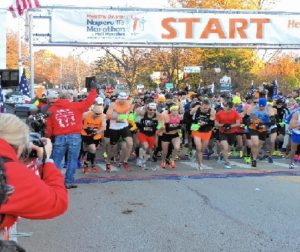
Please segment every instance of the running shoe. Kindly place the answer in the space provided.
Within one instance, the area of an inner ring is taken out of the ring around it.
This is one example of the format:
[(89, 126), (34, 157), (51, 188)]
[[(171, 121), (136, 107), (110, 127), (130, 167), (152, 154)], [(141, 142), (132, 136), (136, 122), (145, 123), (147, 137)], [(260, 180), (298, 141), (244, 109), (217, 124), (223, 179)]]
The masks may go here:
[(130, 170), (129, 166), (127, 162), (122, 162), (122, 165), (124, 169), (128, 172), (130, 171)]
[(88, 162), (86, 161), (84, 161), (83, 166), (83, 174), (88, 174), (89, 172)]
[(229, 162), (225, 162), (224, 164), (224, 168), (227, 169), (231, 169), (232, 168), (230, 163)]
[(218, 162), (223, 162), (223, 155), (221, 153), (218, 157), (217, 163)]
[(106, 152), (103, 152), (103, 157), (105, 158), (109, 157), (108, 156)]
[(270, 155), (268, 158), (268, 163), (273, 163), (273, 159)]
[(170, 167), (173, 169), (177, 168), (176, 167), (176, 165), (174, 161), (172, 161), (174, 160), (170, 161)]
[(252, 160), (251, 165), (253, 167), (257, 167), (257, 161), (256, 160)]
[(246, 157), (248, 156), (244, 157), (244, 161), (245, 163), (250, 164), (251, 162), (251, 157)]
[(142, 159), (138, 158), (136, 160), (136, 166), (141, 167), (142, 167), (143, 161)]
[(98, 167), (97, 166), (93, 166), (92, 171), (94, 173), (99, 173), (100, 171)]
[(240, 158), (243, 158), (244, 154), (243, 155), (243, 151), (240, 151), (239, 154)]
[(293, 162), (289, 164), (289, 169), (294, 169), (295, 167), (295, 163)]
[(165, 160), (164, 159), (161, 163), (161, 168), (164, 169), (166, 168), (166, 164), (167, 164)]
[(111, 173), (111, 169), (110, 164), (106, 164), (106, 171), (107, 173)]
[(151, 158), (152, 163), (153, 162), (157, 162), (158, 159), (156, 155), (154, 153)]
[(274, 156), (282, 157), (283, 155), (283, 153), (281, 151), (277, 150), (276, 149), (273, 153)]

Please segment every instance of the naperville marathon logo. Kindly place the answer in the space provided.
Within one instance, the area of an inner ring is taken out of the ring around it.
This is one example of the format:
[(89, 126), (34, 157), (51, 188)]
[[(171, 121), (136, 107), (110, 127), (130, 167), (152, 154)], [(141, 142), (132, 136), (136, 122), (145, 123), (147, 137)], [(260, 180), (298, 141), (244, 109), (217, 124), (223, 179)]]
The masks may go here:
[(131, 35), (137, 35), (145, 30), (145, 23), (146, 21), (144, 17), (136, 16), (131, 15), (133, 16), (128, 16), (126, 20), (127, 28), (129, 31)]
[(104, 14), (87, 14), (87, 31), (90, 38), (95, 38), (99, 37), (106, 38), (124, 38), (129, 35), (131, 36), (135, 36), (139, 34), (145, 30), (145, 19), (146, 18), (134, 15)]

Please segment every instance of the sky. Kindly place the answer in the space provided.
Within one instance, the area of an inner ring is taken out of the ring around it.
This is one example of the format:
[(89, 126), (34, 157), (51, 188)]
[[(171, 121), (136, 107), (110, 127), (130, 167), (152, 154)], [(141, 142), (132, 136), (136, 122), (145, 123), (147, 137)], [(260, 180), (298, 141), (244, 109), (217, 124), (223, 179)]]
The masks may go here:
[[(155, 8), (160, 8), (169, 7), (168, 0), (87, 0), (39, 0), (42, 6), (65, 6), (63, 5), (72, 6), (97, 7), (113, 6), (114, 7), (132, 7)], [(65, 57), (70, 54), (79, 56), (86, 61), (94, 61), (94, 56), (99, 54), (99, 49), (91, 49), (87, 50), (82, 48), (70, 48), (66, 47), (62, 48), (57, 47), (51, 48), (46, 48), (56, 53), (57, 55)], [(275, 6), (270, 10), (283, 11), (287, 11), (300, 12), (300, 0), (278, 0)], [(13, 0), (0, 0), (0, 8), (7, 8), (7, 4), (11, 3)], [(15, 21), (9, 15), (8, 20), (8, 28), (12, 28), (12, 25)], [(36, 51), (40, 48), (35, 48)]]

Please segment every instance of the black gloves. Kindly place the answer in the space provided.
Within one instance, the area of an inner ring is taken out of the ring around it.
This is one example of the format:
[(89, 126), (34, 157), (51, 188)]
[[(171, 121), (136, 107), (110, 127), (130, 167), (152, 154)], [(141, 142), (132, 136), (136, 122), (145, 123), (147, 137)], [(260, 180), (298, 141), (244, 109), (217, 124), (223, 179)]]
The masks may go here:
[(89, 135), (93, 135), (97, 134), (97, 129), (96, 129), (89, 127), (85, 129), (86, 133)]
[(225, 131), (227, 131), (231, 129), (231, 124), (224, 124), (223, 127)]
[(259, 130), (263, 129), (264, 128), (264, 124), (262, 123), (257, 123), (256, 125), (256, 129)]

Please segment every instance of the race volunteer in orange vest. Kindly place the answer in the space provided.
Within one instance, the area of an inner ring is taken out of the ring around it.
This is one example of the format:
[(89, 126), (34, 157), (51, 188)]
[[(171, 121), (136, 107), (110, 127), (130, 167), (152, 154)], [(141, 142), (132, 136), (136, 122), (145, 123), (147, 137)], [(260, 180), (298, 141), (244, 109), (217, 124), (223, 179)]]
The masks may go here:
[(106, 117), (103, 111), (103, 106), (95, 104), (90, 112), (86, 112), (83, 116), (83, 128), (81, 132), (83, 145), (83, 151), (87, 153), (87, 159), (84, 163), (83, 168), (83, 173), (88, 173), (89, 169), (89, 164), (90, 164), (94, 173), (99, 173), (99, 168), (95, 165), (95, 161), (96, 151), (102, 137), (102, 135), (105, 129), (106, 123)]

